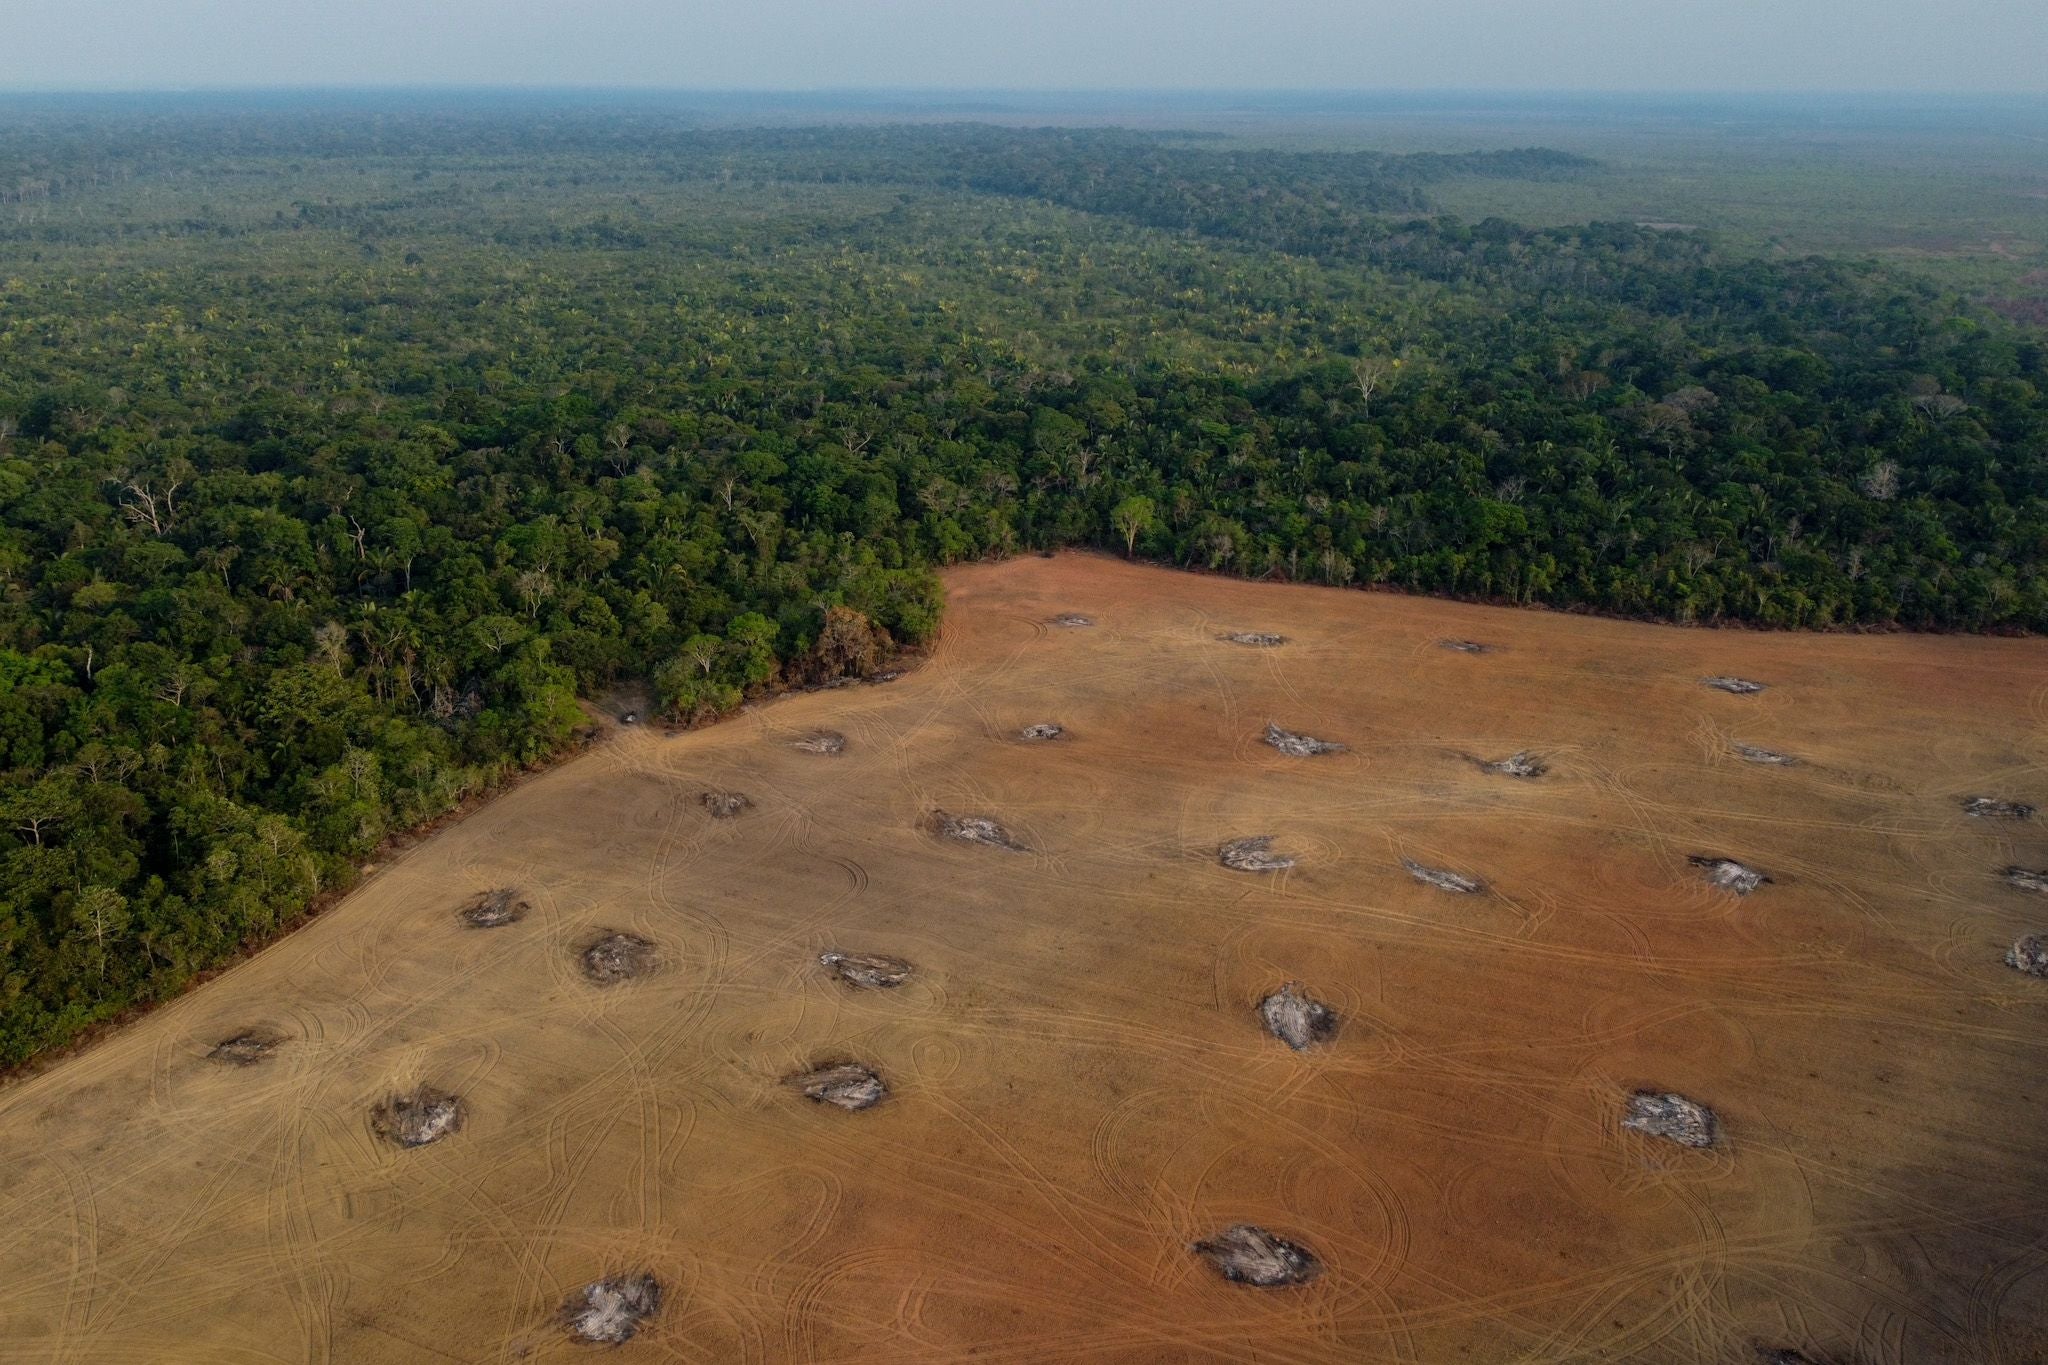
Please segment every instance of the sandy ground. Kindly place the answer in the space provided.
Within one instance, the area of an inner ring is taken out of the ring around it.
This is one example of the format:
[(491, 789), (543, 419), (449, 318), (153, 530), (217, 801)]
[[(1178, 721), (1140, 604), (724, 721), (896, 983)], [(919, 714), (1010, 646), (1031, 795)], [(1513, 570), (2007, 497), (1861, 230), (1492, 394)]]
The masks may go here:
[[(307, 929), (89, 1052), (0, 1096), (0, 1361), (480, 1361), (577, 1358), (560, 1306), (600, 1276), (651, 1270), (664, 1284), (662, 1309), (615, 1358), (701, 1362), (1749, 1362), (1759, 1344), (1844, 1364), (2048, 1361), (2048, 986), (2001, 963), (2016, 934), (2048, 928), (2048, 899), (2004, 884), (2004, 865), (2048, 866), (2048, 823), (1972, 820), (1958, 800), (1978, 794), (2048, 803), (2048, 643), (1716, 633), (1192, 577), (1073, 555), (954, 571), (946, 635), (928, 667), (893, 684), (794, 697), (687, 738), (633, 729), (413, 850)], [(1265, 1291), (1226, 1283), (1189, 1246), (1238, 1221), (1263, 1225), (1323, 1260), (1313, 1284)], [(1620, 1126), (1635, 1087), (1682, 1092), (1719, 1112), (1720, 1143), (1694, 1152)], [(370, 1107), (423, 1083), (462, 1097), (460, 1131), (412, 1151), (376, 1139)], [(1261, 1030), (1256, 1002), (1290, 980), (1344, 1016), (1335, 1041), (1297, 1054)], [(784, 1078), (843, 1060), (875, 1070), (891, 1093), (860, 1113), (808, 1102)], [(581, 975), (579, 952), (609, 930), (653, 941), (656, 974), (605, 988)], [(817, 964), (831, 950), (900, 956), (916, 969), (897, 990), (855, 991)], [(925, 828), (932, 810), (998, 819), (1028, 851), (944, 841)], [(503, 929), (463, 928), (456, 911), (491, 886), (519, 887), (533, 912)], [(1297, 866), (1261, 876), (1219, 866), (1222, 841), (1265, 833)], [(1746, 898), (1708, 887), (1689, 855), (1740, 858), (1774, 879)], [(206, 1060), (214, 1042), (259, 1027), (286, 1041), (247, 1068)], [(1291, 759), (1260, 742), (1268, 720), (1350, 749)], [(1528, 748), (1551, 764), (1536, 781), (1487, 774), (1475, 763)], [(1477, 896), (1420, 885), (1403, 859), (1484, 879)], [(1733, 741), (1796, 753), (1796, 768), (1742, 762)], [(1748, 699), (1702, 688), (1711, 673), (1769, 682)], [(745, 792), (752, 808), (714, 821), (704, 790)], [(819, 727), (848, 737), (838, 757), (790, 747)], [(1285, 634), (1277, 649), (1220, 642), (1232, 630)], [(1067, 734), (1031, 744), (1014, 732), (1050, 720)]]

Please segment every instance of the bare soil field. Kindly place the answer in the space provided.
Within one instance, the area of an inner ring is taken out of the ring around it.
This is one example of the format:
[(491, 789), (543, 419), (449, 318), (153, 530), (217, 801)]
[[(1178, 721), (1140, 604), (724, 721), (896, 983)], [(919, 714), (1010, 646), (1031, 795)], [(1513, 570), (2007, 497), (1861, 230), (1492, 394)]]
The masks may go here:
[[(1971, 815), (1969, 799), (2048, 806), (2048, 642), (1712, 632), (1215, 579), (1066, 555), (951, 571), (949, 619), (930, 662), (889, 686), (798, 695), (684, 737), (635, 725), (408, 852), (310, 926), (88, 1051), (0, 1094), (0, 1361), (410, 1362), (606, 1359), (705, 1362), (1759, 1362), (2014, 1365), (2048, 1360), (2048, 982), (2005, 962), (2021, 937), (2048, 932), (2048, 897), (2007, 871), (2048, 868), (2044, 819)], [(1334, 1022), (1290, 1046), (1260, 1008), (1289, 987)], [(431, 1142), (391, 1140), (397, 1097), (437, 1105)], [(1272, 870), (1238, 871), (1218, 850), (1268, 837)], [(500, 893), (523, 913), (481, 928), (463, 912)], [(606, 941), (629, 945), (630, 971), (598, 972), (585, 957)], [(1511, 778), (1473, 761), (1540, 755), (1541, 773)], [(1269, 728), (1344, 746), (1303, 755), (1271, 744)], [(1738, 895), (1699, 859), (1768, 875)], [(1051, 716), (1058, 743), (1017, 742)]]

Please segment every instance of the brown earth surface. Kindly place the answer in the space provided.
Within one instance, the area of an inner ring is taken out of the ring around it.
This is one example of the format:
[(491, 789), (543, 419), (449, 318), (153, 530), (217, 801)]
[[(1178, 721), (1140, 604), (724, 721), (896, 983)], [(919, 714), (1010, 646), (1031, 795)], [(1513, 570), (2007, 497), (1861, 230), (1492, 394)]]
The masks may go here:
[[(2045, 821), (1971, 819), (1969, 795), (2048, 803), (2048, 642), (1712, 632), (1199, 577), (1067, 555), (951, 571), (948, 625), (928, 665), (891, 685), (796, 696), (682, 738), (635, 727), (405, 854), (324, 918), (99, 1045), (0, 1095), (0, 1361), (102, 1362), (629, 1360), (903, 1362), (1754, 1362), (1760, 1346), (1842, 1364), (2048, 1361), (2048, 985), (2003, 965), (2015, 937), (2048, 928), (2048, 899), (2005, 882), (2006, 866), (2048, 867)], [(1321, 1273), (1284, 1288), (1229, 1283), (1193, 1245), (1243, 1224), (1307, 1250)], [(659, 1303), (622, 1347), (578, 1345), (565, 1324), (593, 1282), (650, 1272)], [(461, 1097), (460, 1130), (410, 1151), (375, 1137), (372, 1106), (423, 1084)], [(1689, 1096), (1718, 1116), (1715, 1145), (1698, 1151), (1621, 1126), (1635, 1090)], [(1297, 1053), (1265, 1031), (1256, 1005), (1289, 981), (1339, 1014), (1335, 1037)], [(873, 1070), (887, 1096), (858, 1113), (807, 1100), (790, 1078), (841, 1063)], [(650, 973), (606, 987), (585, 978), (580, 951), (616, 931), (654, 944)], [(831, 952), (892, 955), (914, 966), (895, 990), (856, 990), (819, 962)], [(457, 915), (486, 889), (513, 887), (532, 912), (484, 932)], [(1261, 834), (1295, 866), (1252, 875), (1220, 865), (1222, 843)], [(1772, 878), (1746, 897), (1709, 886), (1690, 856), (1734, 858)], [(1022, 849), (933, 835), (933, 811), (997, 820)], [(1345, 752), (1293, 758), (1264, 742), (1268, 723), (1346, 744)], [(247, 1066), (208, 1059), (216, 1043), (252, 1031), (280, 1041)], [(1534, 781), (1491, 775), (1475, 762), (1527, 749), (1550, 766)], [(1468, 896), (1417, 881), (1403, 860), (1482, 881)], [(746, 791), (751, 808), (714, 820), (704, 790)], [(820, 728), (848, 736), (830, 760), (791, 747)], [(1068, 728), (1059, 744), (1013, 742), (1049, 715)], [(1770, 684), (1749, 698), (1701, 686), (1721, 674)], [(1742, 761), (1738, 741), (1797, 756), (1792, 767)], [(1287, 637), (1267, 650), (1219, 640), (1247, 630)]]

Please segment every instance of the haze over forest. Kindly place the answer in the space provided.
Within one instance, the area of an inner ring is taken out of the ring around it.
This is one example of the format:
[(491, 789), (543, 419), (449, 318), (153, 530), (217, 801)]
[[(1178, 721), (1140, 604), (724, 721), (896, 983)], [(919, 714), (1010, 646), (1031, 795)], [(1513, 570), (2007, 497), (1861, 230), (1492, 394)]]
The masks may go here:
[(205, 86), (498, 85), (734, 89), (1391, 89), (2024, 92), (2048, 92), (2048, 10), (2030, 0), (1952, 0), (1934, 9), (1910, 0), (1658, 0), (1456, 0), (1431, 6), (1354, 0), (1053, 0), (1025, 5), (923, 0), (766, 0), (744, 5), (705, 0), (602, 0), (569, 6), (548, 0), (357, 0), (321, 5), (254, 0), (13, 0), (0, 53), (0, 89), (177, 89)]

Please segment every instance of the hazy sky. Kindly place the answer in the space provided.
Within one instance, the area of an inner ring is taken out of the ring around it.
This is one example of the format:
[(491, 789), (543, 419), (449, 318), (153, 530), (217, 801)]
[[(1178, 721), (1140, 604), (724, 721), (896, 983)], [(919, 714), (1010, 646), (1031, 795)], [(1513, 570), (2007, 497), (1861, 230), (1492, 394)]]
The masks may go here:
[(33, 89), (382, 84), (624, 85), (705, 88), (1405, 88), (2048, 92), (2048, 0), (724, 0), (0, 0), (0, 87)]

